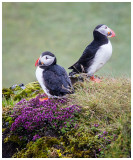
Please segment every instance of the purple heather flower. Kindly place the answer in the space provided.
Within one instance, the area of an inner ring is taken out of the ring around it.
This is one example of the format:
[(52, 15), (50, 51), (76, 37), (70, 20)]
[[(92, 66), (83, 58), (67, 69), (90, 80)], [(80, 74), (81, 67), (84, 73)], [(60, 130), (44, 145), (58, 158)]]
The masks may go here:
[(108, 132), (104, 131), (103, 132), (104, 135), (108, 134)]
[(98, 134), (99, 138), (103, 137), (103, 135), (99, 135)]
[(94, 124), (94, 127), (98, 127), (100, 125), (98, 124)]
[(32, 140), (35, 141), (37, 139), (42, 138), (37, 134), (35, 135), (34, 135)]
[(78, 125), (79, 124), (75, 124), (74, 129), (77, 129)]
[(100, 147), (98, 151), (101, 151)]
[(80, 136), (80, 133), (76, 134), (79, 136)]
[[(13, 109), (14, 112), (12, 116), (14, 119), (14, 123), (12, 123), (11, 130), (13, 132), (17, 132), (17, 129), (21, 127), (23, 131), (27, 129), (28, 133), (33, 131), (34, 130), (38, 130), (44, 128), (47, 130), (47, 127), (52, 126), (50, 127), (54, 126), (55, 128), (56, 129), (64, 127), (64, 126), (67, 127), (65, 124), (69, 121), (69, 119), (73, 118), (75, 113), (80, 111), (80, 106), (76, 105), (67, 106), (66, 108), (62, 107), (62, 104), (65, 104), (67, 101), (67, 99), (49, 99), (46, 101), (40, 102), (39, 99), (47, 95), (43, 94), (41, 95), (39, 95), (35, 98), (33, 98), (28, 101), (24, 99), (17, 103)], [(71, 122), (74, 122), (74, 120), (72, 119)], [(48, 124), (47, 126), (45, 122), (49, 123)]]

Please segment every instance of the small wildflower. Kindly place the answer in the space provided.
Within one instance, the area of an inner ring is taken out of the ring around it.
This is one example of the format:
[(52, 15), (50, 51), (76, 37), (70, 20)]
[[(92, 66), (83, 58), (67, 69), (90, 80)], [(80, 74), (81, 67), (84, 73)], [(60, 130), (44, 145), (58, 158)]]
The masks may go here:
[(24, 137), (20, 136), (18, 137), (21, 139)]
[(56, 153), (60, 153), (60, 149), (56, 151), (58, 152)]
[(41, 138), (37, 133), (35, 136), (34, 135), (32, 140), (35, 141), (37, 139)]
[(60, 152), (60, 150), (57, 150), (58, 156), (61, 157), (62, 155)]
[(63, 155), (60, 153), (58, 153), (58, 156), (61, 157)]
[(74, 129), (77, 129), (78, 125), (79, 124), (75, 124)]
[(101, 151), (100, 147), (98, 151)]
[(108, 132), (104, 131), (103, 132), (104, 135), (108, 134)]
[(94, 127), (98, 127), (100, 125), (98, 124), (94, 124)]

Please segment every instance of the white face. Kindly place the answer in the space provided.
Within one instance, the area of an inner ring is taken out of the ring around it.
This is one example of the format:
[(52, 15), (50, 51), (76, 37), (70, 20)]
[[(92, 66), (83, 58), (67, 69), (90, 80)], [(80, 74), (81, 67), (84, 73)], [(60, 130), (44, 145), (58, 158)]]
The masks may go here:
[(49, 55), (44, 55), (46, 56), (40, 57), (41, 64), (47, 66), (51, 65), (54, 61), (55, 59), (56, 58)]
[(103, 24), (100, 28), (96, 29), (95, 30), (108, 37), (111, 37), (112, 33), (112, 31), (108, 26), (104, 25)]

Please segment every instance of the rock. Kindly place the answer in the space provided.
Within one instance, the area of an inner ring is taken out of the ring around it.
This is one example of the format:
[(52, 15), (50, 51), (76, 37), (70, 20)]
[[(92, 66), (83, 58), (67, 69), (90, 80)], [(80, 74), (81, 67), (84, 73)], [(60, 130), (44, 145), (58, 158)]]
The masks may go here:
[(16, 84), (13, 85), (9, 88), (12, 89), (12, 90), (16, 88), (16, 86), (19, 86)]

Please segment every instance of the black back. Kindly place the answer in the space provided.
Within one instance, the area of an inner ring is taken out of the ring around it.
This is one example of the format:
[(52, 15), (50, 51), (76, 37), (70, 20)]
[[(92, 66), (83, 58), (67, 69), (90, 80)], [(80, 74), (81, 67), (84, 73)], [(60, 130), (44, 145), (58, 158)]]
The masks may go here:
[[(96, 53), (100, 47), (101, 46), (108, 43), (108, 38), (106, 36), (95, 30), (93, 32), (94, 39), (85, 49), (82, 55), (76, 63), (67, 69), (73, 69), (72, 72), (78, 73), (82, 72), (87, 73), (88, 68), (90, 67), (93, 62), (93, 60), (95, 56)], [(98, 29), (98, 28), (103, 25), (99, 25), (94, 29)], [(71, 73), (70, 74), (71, 76)]]
[(44, 69), (43, 74), (44, 84), (49, 91), (50, 94), (54, 96), (63, 96), (67, 94), (73, 93), (74, 91), (70, 80), (64, 68), (56, 64), (57, 65), (54, 65), (42, 68)]

